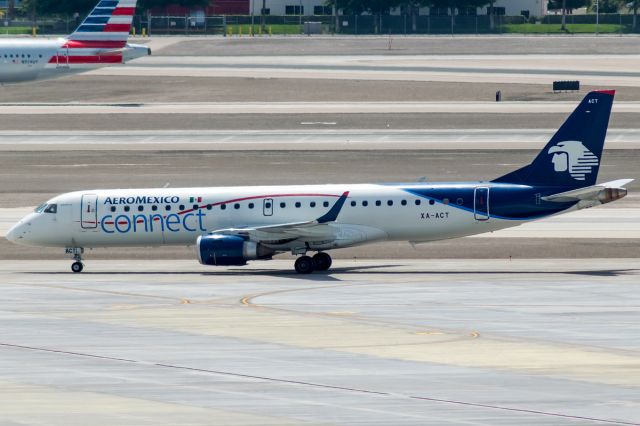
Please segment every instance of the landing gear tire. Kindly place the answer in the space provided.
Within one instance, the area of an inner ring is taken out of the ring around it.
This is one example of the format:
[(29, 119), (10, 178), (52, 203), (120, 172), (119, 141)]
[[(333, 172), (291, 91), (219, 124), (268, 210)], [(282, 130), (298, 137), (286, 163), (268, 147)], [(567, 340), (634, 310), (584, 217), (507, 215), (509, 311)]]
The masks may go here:
[(332, 259), (330, 255), (324, 252), (320, 252), (313, 256), (314, 268), (317, 271), (327, 271), (331, 267), (332, 263)]
[(72, 272), (77, 273), (83, 272), (82, 271), (84, 267), (83, 263), (79, 262), (74, 262), (71, 266), (71, 268)]
[(314, 270), (314, 262), (312, 258), (308, 256), (302, 256), (295, 260), (295, 269), (297, 273), (302, 274), (311, 274)]

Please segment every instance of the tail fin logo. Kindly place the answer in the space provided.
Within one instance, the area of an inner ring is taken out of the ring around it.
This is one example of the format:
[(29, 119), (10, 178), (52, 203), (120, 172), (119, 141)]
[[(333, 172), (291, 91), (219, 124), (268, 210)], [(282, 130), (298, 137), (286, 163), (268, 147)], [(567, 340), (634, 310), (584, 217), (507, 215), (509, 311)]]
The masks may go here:
[(568, 172), (573, 179), (580, 181), (586, 180), (586, 175), (593, 173), (593, 168), (599, 166), (599, 161), (598, 157), (585, 147), (583, 143), (579, 141), (563, 141), (550, 148), (547, 154), (553, 154), (552, 161), (555, 172)]

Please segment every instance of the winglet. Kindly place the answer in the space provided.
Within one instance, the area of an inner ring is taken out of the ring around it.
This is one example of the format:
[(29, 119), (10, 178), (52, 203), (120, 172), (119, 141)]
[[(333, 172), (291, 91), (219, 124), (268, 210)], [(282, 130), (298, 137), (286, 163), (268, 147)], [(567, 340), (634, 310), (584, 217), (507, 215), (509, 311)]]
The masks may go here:
[(344, 192), (331, 209), (324, 215), (317, 219), (317, 222), (321, 224), (323, 223), (332, 222), (336, 220), (349, 194), (348, 190), (347, 192)]

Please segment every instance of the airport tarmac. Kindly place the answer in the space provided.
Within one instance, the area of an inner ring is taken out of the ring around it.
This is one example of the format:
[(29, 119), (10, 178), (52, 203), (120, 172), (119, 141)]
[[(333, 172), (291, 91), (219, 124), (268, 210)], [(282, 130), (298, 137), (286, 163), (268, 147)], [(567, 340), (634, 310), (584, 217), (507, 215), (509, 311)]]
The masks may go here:
[[(85, 274), (69, 273), (70, 260), (61, 250), (16, 246), (1, 237), (15, 220), (55, 194), (86, 188), (212, 186), (307, 183), (489, 180), (529, 162), (584, 93), (552, 94), (549, 85), (556, 76), (619, 90), (599, 181), (638, 177), (638, 105), (640, 90), (636, 37), (394, 37), (390, 51), (387, 37), (166, 38), (151, 38), (154, 57), (122, 67), (45, 82), (2, 87), (0, 151), (0, 425), (284, 425), (297, 424), (428, 425), (640, 425), (639, 327), (640, 182), (631, 183), (627, 198), (608, 205), (488, 235), (424, 244), (382, 243), (336, 251), (332, 274), (295, 275), (290, 254), (240, 268), (214, 268), (199, 266), (192, 247), (87, 250)], [(506, 104), (492, 103), (496, 90), (502, 90)], [(463, 57), (481, 53), (514, 57)], [(315, 53), (326, 56), (319, 62), (308, 57)], [(539, 58), (520, 55), (525, 48)]]
[(552, 260), (544, 261), (390, 261), (337, 261), (334, 273), (301, 277), (290, 271), (291, 261), (258, 262), (247, 268), (208, 269), (185, 261), (94, 261), (85, 275), (66, 274), (67, 264), (47, 261), (0, 261), (0, 286), (3, 296), (0, 347), (0, 381), (3, 394), (0, 423), (64, 425), (90, 423), (96, 425), (162, 425), (187, 424), (264, 425), (268, 424), (459, 425), (525, 424), (530, 425), (638, 425), (640, 418), (637, 316), (640, 310), (638, 260)]

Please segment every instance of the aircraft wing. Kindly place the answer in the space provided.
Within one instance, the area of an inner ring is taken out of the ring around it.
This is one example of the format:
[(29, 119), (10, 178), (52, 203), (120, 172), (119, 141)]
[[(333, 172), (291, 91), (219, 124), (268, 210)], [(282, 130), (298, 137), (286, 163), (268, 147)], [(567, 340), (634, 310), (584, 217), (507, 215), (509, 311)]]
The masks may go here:
[(587, 201), (595, 201), (608, 202), (626, 196), (626, 189), (623, 187), (635, 179), (622, 179), (586, 187), (542, 197), (543, 201), (558, 202)]
[(303, 237), (317, 239), (329, 239), (335, 237), (335, 228), (330, 224), (336, 220), (348, 196), (349, 192), (344, 192), (328, 212), (322, 216), (314, 220), (302, 222), (297, 222), (260, 226), (222, 229), (211, 232), (211, 234), (236, 235), (249, 237), (253, 241), (275, 242), (282, 240), (291, 240)]

